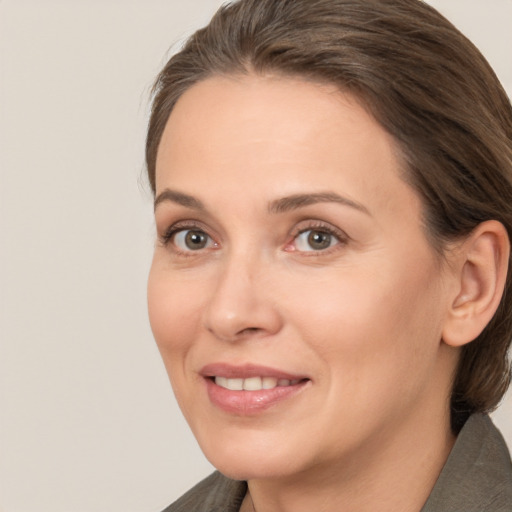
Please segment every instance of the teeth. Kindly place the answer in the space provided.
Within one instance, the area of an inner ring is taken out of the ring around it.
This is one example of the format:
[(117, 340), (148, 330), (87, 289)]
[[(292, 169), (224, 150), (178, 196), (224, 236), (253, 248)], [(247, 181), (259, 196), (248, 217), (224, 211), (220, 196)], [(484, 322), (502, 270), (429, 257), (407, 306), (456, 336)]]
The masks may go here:
[(259, 377), (251, 377), (253, 378), (248, 378), (243, 381), (243, 389), (249, 391), (254, 391), (261, 390), (262, 388), (262, 379)]
[(236, 391), (246, 390), (249, 391), (258, 391), (264, 389), (272, 389), (278, 386), (287, 386), (299, 384), (300, 380), (277, 379), (272, 377), (253, 377), (244, 379), (238, 378), (215, 377), (215, 383), (219, 386), (229, 390)]
[(272, 377), (264, 377), (262, 380), (262, 385), (263, 389), (271, 389), (276, 387), (277, 385), (277, 379)]
[(223, 377), (216, 377), (215, 380), (216, 384), (227, 389), (235, 391), (242, 390), (243, 390), (243, 385), (244, 379), (230, 379)]

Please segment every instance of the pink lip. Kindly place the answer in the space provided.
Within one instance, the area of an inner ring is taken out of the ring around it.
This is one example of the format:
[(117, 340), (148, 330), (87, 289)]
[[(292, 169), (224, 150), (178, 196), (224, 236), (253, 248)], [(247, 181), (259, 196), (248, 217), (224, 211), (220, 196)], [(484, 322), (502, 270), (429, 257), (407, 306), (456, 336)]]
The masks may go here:
[[(225, 412), (241, 416), (249, 416), (258, 414), (294, 396), (305, 388), (311, 381), (306, 377), (267, 367), (249, 364), (241, 366), (237, 366), (221, 363), (215, 363), (205, 366), (200, 372), (205, 379), (208, 396), (212, 404), (216, 406)], [(215, 384), (214, 376), (230, 378), (271, 377), (278, 379), (285, 379), (299, 383), (287, 386), (278, 386), (272, 389), (264, 389), (256, 391), (235, 391), (229, 390)]]

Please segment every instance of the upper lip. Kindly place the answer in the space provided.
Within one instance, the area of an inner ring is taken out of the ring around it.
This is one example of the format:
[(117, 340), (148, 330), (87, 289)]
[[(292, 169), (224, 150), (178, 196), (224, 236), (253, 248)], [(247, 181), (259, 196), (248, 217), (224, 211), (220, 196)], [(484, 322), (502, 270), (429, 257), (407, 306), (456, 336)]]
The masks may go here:
[(273, 377), (278, 379), (297, 380), (307, 379), (307, 376), (300, 374), (295, 374), (281, 370), (265, 366), (253, 364), (234, 365), (227, 363), (211, 363), (203, 367), (199, 372), (205, 377), (245, 378), (258, 377)]

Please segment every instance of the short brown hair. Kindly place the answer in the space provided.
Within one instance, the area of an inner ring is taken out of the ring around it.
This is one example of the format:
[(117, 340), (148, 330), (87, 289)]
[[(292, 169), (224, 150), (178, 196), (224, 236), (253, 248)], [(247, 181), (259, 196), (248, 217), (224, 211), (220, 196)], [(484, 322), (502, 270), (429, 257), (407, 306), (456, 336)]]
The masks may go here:
[[(512, 109), (507, 96), (490, 66), (475, 46), (438, 12), (420, 0), (241, 0), (221, 7), (209, 24), (191, 36), (181, 51), (172, 57), (157, 78), (146, 144), (146, 160), (150, 184), (155, 191), (155, 165), (158, 148), (165, 125), (176, 101), (192, 85), (214, 74), (273, 73), (331, 83), (356, 95), (397, 142), (407, 168), (406, 179), (422, 198), (426, 231), (433, 246), (441, 253), (447, 242), (466, 236), (481, 222), (492, 219), (500, 221), (512, 236)], [(469, 414), (476, 411), (488, 411), (496, 407), (510, 383), (511, 372), (507, 354), (512, 334), (512, 279), (509, 271), (504, 297), (495, 316), (480, 336), (463, 348), (452, 391), (452, 425), (456, 431)]]

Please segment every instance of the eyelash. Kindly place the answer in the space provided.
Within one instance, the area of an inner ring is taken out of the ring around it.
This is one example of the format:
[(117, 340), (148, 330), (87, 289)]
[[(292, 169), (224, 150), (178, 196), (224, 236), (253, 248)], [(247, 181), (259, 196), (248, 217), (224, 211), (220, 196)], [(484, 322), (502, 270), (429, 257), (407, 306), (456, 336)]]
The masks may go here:
[[(299, 223), (298, 227), (291, 233), (291, 240), (284, 245), (286, 247), (293, 243), (295, 243), (300, 236), (301, 235), (310, 231), (314, 231), (327, 234), (335, 238), (337, 243), (325, 249), (320, 250), (302, 251), (298, 251), (308, 257), (313, 257), (327, 254), (340, 249), (348, 243), (349, 239), (348, 235), (344, 232), (328, 224), (321, 221), (306, 221), (306, 223)], [(294, 251), (297, 249), (291, 249)]]
[[(312, 257), (326, 254), (341, 248), (350, 240), (346, 233), (324, 222), (311, 220), (300, 222), (296, 228), (292, 231), (290, 241), (284, 244), (285, 249), (295, 242), (301, 235), (310, 231), (316, 231), (327, 234), (335, 238), (337, 243), (325, 249), (306, 251), (298, 251), (307, 256)], [(175, 236), (181, 232), (188, 231), (198, 231), (202, 232), (213, 241), (214, 239), (208, 233), (208, 231), (204, 225), (196, 221), (183, 221), (172, 225), (161, 235), (160, 242), (164, 247), (168, 247), (172, 242)], [(180, 249), (173, 243), (173, 251), (181, 256), (194, 256), (196, 252), (202, 252), (201, 250), (193, 251), (184, 251)], [(292, 249), (287, 252), (297, 251)], [(215, 240), (213, 244), (217, 245)]]
[(204, 227), (198, 223), (193, 221), (188, 221), (184, 223), (180, 222), (172, 225), (168, 228), (166, 230), (161, 236), (161, 241), (163, 245), (167, 245), (171, 241), (175, 234), (181, 231), (189, 230), (193, 230), (204, 231)]

